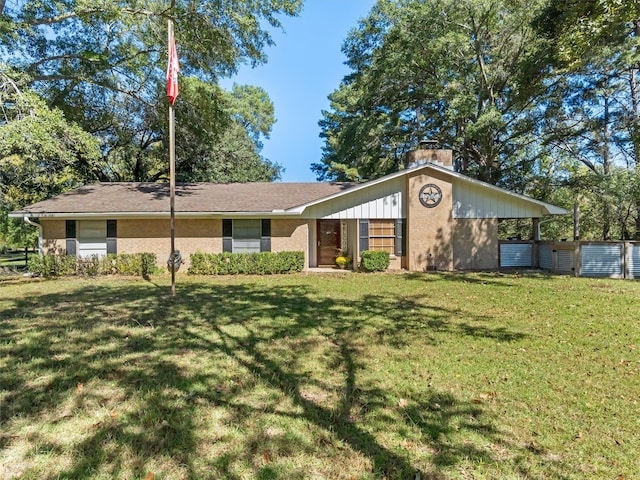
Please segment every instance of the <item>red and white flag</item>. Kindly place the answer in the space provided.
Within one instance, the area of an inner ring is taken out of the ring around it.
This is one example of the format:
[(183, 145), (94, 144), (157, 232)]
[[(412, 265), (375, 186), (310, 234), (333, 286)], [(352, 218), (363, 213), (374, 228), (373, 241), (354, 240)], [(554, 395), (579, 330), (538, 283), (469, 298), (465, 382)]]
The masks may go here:
[(167, 94), (170, 104), (173, 105), (179, 93), (178, 82), (178, 77), (179, 67), (177, 51), (176, 49), (173, 28), (171, 28), (169, 35), (168, 63), (167, 70), (167, 79), (168, 83), (167, 90)]

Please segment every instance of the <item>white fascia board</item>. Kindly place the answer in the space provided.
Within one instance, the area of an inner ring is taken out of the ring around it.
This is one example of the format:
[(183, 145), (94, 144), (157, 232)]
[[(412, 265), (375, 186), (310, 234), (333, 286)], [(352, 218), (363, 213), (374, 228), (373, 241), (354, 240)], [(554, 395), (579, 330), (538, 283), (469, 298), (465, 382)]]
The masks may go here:
[(537, 200), (530, 197), (507, 190), (496, 186), (464, 175), (459, 173), (434, 164), (428, 164), (428, 167), (449, 175), (461, 181), (469, 183), (509, 196), (534, 204), (543, 208), (551, 215), (563, 215), (569, 213), (568, 211), (560, 207)]
[(354, 186), (348, 189), (336, 193), (310, 202), (287, 210), (287, 212), (295, 213), (301, 215), (304, 211), (306, 209), (312, 206), (355, 192), (359, 191), (401, 176), (402, 176), (419, 168), (425, 167), (422, 164), (420, 167), (403, 170), (360, 184)]
[[(103, 219), (126, 218), (136, 219), (149, 218), (170, 218), (170, 212), (86, 212), (80, 213), (42, 212), (38, 213), (30, 212), (16, 212), (8, 214), (10, 218), (21, 218), (25, 217), (34, 218), (46, 218)], [(240, 217), (255, 217), (259, 218), (274, 217), (296, 217), (300, 215), (294, 212), (274, 210), (276, 211), (252, 212), (175, 212), (176, 218), (186, 218), (190, 219), (205, 218)]]
[(528, 202), (544, 208), (549, 215), (560, 215), (569, 213), (565, 209), (519, 194), (501, 188), (466, 176), (446, 167), (430, 162), (425, 163), (381, 177), (377, 179), (355, 186), (351, 188), (288, 210), (289, 212), (302, 214), (306, 208), (331, 200), (350, 193), (354, 192), (412, 173), (425, 169), (426, 170), (431, 169), (465, 182), (466, 182)]

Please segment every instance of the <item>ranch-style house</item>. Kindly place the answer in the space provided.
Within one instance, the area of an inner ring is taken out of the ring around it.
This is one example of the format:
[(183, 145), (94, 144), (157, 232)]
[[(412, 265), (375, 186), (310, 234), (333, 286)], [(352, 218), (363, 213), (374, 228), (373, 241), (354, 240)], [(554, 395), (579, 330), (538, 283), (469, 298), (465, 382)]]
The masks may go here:
[[(332, 265), (340, 253), (354, 258), (354, 269), (363, 250), (387, 250), (391, 257), (390, 269), (405, 269), (411, 271), (444, 270), (490, 270), (499, 268), (498, 222), (502, 219), (531, 218), (533, 232), (542, 216), (567, 214), (564, 209), (467, 177), (453, 170), (451, 150), (419, 149), (407, 153), (407, 169), (364, 183), (254, 183), (234, 184), (188, 183), (176, 185), (175, 216), (175, 244), (188, 266), (189, 255), (195, 252), (215, 253), (224, 252), (301, 251), (305, 252), (305, 269)], [(39, 228), (41, 252), (82, 256), (145, 252), (155, 253), (160, 262), (169, 256), (170, 248), (169, 183), (97, 183), (84, 186), (11, 213), (10, 217), (19, 217)]]

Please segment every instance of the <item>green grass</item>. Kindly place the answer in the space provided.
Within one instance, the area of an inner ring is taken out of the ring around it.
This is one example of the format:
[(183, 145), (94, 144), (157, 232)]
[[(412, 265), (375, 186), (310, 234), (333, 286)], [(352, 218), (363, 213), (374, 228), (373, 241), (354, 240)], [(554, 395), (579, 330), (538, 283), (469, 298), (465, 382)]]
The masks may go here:
[(166, 277), (148, 282), (123, 278), (0, 281), (0, 478), (55, 479), (190, 479), (209, 478), (240, 479), (466, 479), (529, 478), (534, 479), (636, 478), (640, 469), (640, 393), (640, 282), (558, 277), (487, 274), (338, 274), (209, 278), (178, 276), (177, 298), (171, 299)]

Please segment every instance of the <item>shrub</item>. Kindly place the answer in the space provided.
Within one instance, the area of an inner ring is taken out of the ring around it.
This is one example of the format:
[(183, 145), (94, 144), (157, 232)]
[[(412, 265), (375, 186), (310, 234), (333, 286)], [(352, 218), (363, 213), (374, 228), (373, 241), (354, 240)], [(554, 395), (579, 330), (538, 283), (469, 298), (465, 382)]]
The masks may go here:
[(272, 252), (250, 253), (231, 253), (209, 254), (198, 252), (190, 255), (190, 266), (188, 270), (188, 274), (213, 275), (256, 274), (260, 275), (299, 272), (304, 268), (304, 253), (300, 251), (293, 252)]
[(31, 256), (28, 261), (28, 270), (36, 275), (47, 278), (68, 275), (72, 275), (76, 273), (76, 258), (72, 256), (62, 255), (56, 255), (51, 254), (45, 255)]
[(386, 271), (390, 264), (390, 254), (385, 251), (375, 251), (367, 250), (362, 252), (361, 253), (361, 269), (367, 272), (382, 271)]
[(105, 257), (100, 257), (96, 255), (86, 258), (78, 258), (68, 255), (56, 255), (50, 254), (42, 256), (33, 256), (29, 258), (28, 268), (33, 274), (47, 278), (52, 277), (75, 275), (91, 276), (112, 274), (133, 275), (139, 275), (145, 278), (156, 271), (156, 255), (152, 253), (137, 253), (135, 254), (125, 254), (109, 255)]
[(77, 258), (76, 263), (75, 270), (76, 274), (84, 276), (96, 276), (102, 273), (102, 268), (104, 264), (101, 257), (97, 255), (93, 255), (89, 257)]
[(119, 254), (114, 257), (114, 266), (115, 272), (124, 275), (139, 275), (146, 278), (157, 270), (157, 258), (155, 254), (151, 253), (138, 253), (134, 254)]

